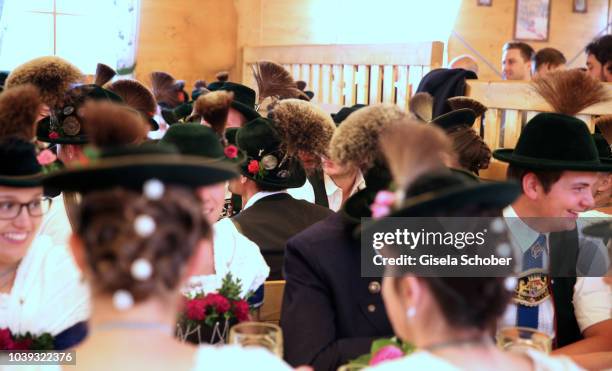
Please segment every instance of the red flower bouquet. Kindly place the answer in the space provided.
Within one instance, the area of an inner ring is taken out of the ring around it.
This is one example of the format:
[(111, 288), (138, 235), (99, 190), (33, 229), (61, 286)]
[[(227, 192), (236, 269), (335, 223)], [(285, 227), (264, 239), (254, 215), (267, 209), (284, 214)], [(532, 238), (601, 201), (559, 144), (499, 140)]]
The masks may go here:
[(183, 340), (195, 343), (209, 343), (213, 344), (225, 342), (229, 333), (229, 328), (235, 324), (249, 319), (249, 306), (246, 298), (240, 298), (241, 284), (239, 279), (234, 280), (230, 272), (222, 281), (222, 285), (218, 292), (206, 293), (199, 293), (192, 297), (185, 298), (183, 310), (179, 317), (177, 328), (177, 336)]
[(53, 350), (53, 336), (48, 333), (44, 333), (41, 335), (35, 336), (28, 332), (24, 335), (13, 334), (8, 328), (0, 329), (0, 350), (10, 351), (11, 350)]

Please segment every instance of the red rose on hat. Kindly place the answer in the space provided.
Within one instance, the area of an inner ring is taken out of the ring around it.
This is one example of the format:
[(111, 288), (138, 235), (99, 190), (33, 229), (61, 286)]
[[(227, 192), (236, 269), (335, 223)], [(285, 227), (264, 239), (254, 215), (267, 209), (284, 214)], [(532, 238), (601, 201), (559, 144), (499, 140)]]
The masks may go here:
[(253, 174), (257, 174), (259, 171), (259, 162), (256, 160), (251, 160), (248, 165), (247, 169), (249, 173)]
[(228, 145), (224, 150), (224, 153), (227, 158), (232, 159), (236, 158), (238, 154), (238, 149), (236, 146), (232, 145)]
[(52, 139), (57, 139), (61, 136), (56, 132), (52, 132), (49, 134), (49, 138)]

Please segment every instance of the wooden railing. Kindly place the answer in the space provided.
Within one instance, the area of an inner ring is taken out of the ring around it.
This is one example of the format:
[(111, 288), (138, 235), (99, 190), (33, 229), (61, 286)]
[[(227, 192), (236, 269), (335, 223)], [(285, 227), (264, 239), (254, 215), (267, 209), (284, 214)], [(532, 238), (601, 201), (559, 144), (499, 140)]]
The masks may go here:
[(385, 102), (394, 103), (403, 108), (407, 107), (410, 97), (417, 87), (423, 76), (432, 69), (441, 67), (443, 56), (443, 43), (439, 42), (426, 43), (374, 45), (322, 45), (246, 47), (243, 51), (242, 82), (255, 89), (256, 85), (252, 74), (251, 65), (258, 61), (267, 60), (281, 64), (291, 73), (295, 80), (304, 80), (307, 84), (307, 89), (315, 93), (313, 101), (331, 112), (336, 112), (341, 106), (349, 106), (357, 103), (370, 104)]
[[(511, 82), (507, 81), (491, 82), (468, 80), (466, 95), (478, 100), (488, 108), (484, 118), (484, 122), (479, 121), (475, 125), (476, 132), (483, 132), (484, 141), (488, 144), (491, 149), (504, 148), (514, 148), (520, 135), (522, 128), (527, 121), (540, 112), (549, 112), (553, 111), (550, 105), (538, 95), (528, 82)], [(601, 115), (612, 114), (612, 101), (590, 106), (576, 116), (586, 122), (590, 130), (594, 130), (593, 118)], [(506, 164), (493, 161), (488, 169), (480, 173), (481, 177), (488, 179), (505, 179)], [(612, 83), (606, 83), (606, 88), (612, 98)]]

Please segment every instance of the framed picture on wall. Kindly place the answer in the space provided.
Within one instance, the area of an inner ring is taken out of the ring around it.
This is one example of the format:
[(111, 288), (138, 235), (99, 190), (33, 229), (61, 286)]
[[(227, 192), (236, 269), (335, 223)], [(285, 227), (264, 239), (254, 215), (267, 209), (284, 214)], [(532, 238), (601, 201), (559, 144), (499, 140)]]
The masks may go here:
[(492, 6), (492, 0), (477, 0), (477, 5), (480, 6)]
[(537, 41), (548, 41), (549, 34), (550, 12), (551, 0), (516, 0), (516, 6), (514, 28), (514, 40)]
[(576, 13), (587, 13), (587, 8), (588, 8), (587, 4), (587, 0), (573, 0), (573, 12)]

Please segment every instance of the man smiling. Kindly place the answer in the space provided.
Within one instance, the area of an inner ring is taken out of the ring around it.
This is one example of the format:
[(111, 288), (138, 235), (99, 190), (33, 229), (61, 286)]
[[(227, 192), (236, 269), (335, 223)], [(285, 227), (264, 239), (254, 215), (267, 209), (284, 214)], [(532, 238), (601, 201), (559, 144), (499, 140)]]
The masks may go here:
[[(610, 165), (605, 165), (600, 162), (596, 147), (586, 125), (574, 117), (553, 113), (544, 113), (536, 116), (525, 126), (515, 149), (500, 149), (493, 152), (493, 157), (509, 163), (508, 178), (518, 181), (522, 188), (522, 195), (503, 212), (510, 229), (511, 241), (523, 250), (522, 264), (523, 272), (515, 292), (514, 305), (509, 308), (503, 320), (503, 325), (530, 327), (549, 334), (554, 338), (555, 354), (577, 355), (591, 352), (612, 350), (612, 320), (610, 316), (612, 305), (611, 292), (596, 275), (603, 276), (608, 258), (602, 243), (584, 236), (580, 231), (582, 221), (577, 215), (595, 206), (592, 191), (598, 177), (597, 171), (609, 171)], [(537, 282), (546, 282), (544, 286), (537, 286)]]

